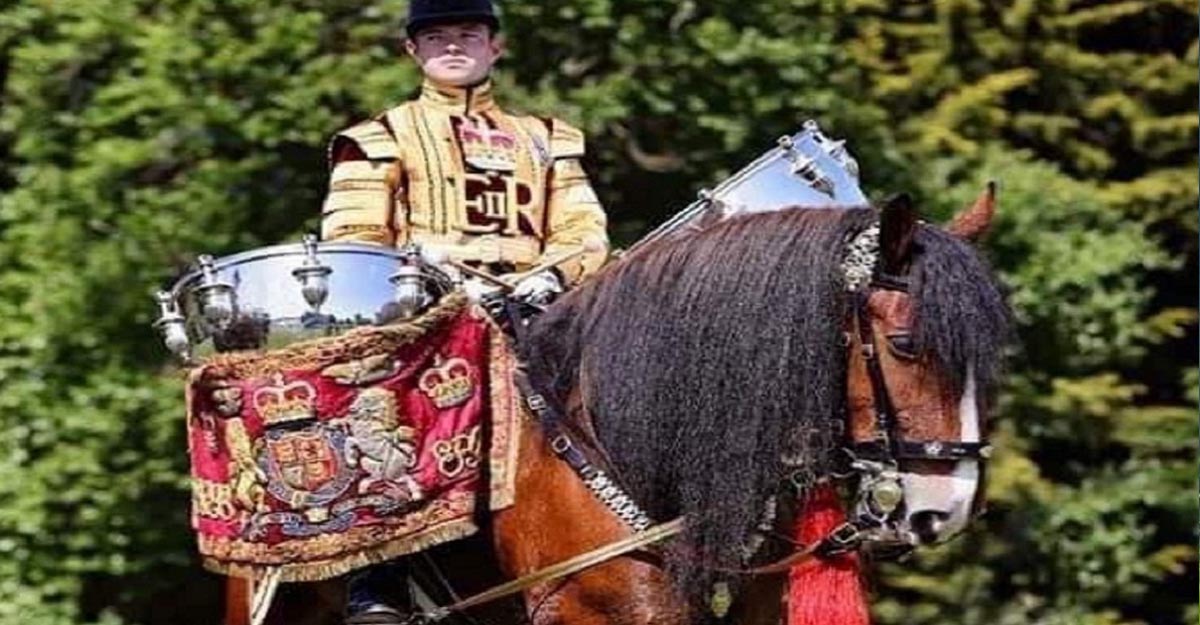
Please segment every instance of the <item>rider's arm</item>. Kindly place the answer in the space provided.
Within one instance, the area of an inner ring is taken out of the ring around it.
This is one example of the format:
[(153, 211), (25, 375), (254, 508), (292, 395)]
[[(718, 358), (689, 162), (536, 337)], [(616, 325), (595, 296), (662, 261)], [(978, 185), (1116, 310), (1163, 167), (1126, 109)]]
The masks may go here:
[(334, 137), (329, 148), (330, 179), (329, 190), (322, 208), (321, 239), (328, 241), (360, 241), (394, 246), (396, 240), (396, 225), (394, 221), (394, 199), (397, 195), (401, 169), (394, 140), (380, 121), (370, 121), (345, 130)]
[(584, 154), (584, 137), (581, 131), (558, 120), (551, 120), (550, 137), (550, 150), (553, 161), (548, 194), (545, 245), (542, 256), (543, 262), (584, 247), (588, 250), (584, 255), (558, 265), (557, 269), (568, 285), (573, 285), (600, 267), (606, 261), (609, 245), (606, 229), (606, 216), (580, 162)]

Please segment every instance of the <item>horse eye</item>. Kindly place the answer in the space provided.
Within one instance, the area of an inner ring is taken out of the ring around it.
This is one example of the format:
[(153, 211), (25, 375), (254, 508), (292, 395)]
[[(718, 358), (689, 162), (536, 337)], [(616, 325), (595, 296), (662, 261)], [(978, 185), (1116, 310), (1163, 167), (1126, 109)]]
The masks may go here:
[(895, 333), (887, 335), (887, 339), (890, 350), (898, 357), (908, 359), (917, 359), (916, 346), (911, 334), (907, 333)]

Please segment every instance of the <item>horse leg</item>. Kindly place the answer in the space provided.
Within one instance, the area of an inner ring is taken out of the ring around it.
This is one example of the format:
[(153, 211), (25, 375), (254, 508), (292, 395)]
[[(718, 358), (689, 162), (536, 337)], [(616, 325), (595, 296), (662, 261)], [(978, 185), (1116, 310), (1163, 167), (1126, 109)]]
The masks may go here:
[[(630, 530), (585, 487), (579, 476), (553, 453), (540, 429), (527, 417), (522, 425), (515, 502), (511, 507), (494, 513), (493, 536), (498, 562), (503, 572), (514, 579), (631, 535)], [(684, 622), (686, 611), (660, 566), (643, 552), (616, 558), (569, 577), (536, 586), (525, 593), (527, 612), (532, 625), (676, 625)]]

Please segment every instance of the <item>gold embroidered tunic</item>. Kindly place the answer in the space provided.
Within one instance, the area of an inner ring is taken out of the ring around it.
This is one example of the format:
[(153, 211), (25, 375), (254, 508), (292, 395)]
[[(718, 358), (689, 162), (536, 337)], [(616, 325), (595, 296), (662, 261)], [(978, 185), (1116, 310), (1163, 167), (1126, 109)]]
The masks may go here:
[(584, 156), (584, 136), (579, 130), (557, 119), (510, 115), (495, 105), (490, 82), (467, 89), (446, 88), (426, 82), (418, 99), (403, 104), (336, 134), (330, 145), (331, 186), (323, 207), (322, 234), (324, 240), (364, 241), (399, 246), (412, 241), (458, 260), (522, 271), (584, 246), (590, 252), (556, 267), (570, 285), (599, 268), (607, 256), (606, 217), (579, 161)]

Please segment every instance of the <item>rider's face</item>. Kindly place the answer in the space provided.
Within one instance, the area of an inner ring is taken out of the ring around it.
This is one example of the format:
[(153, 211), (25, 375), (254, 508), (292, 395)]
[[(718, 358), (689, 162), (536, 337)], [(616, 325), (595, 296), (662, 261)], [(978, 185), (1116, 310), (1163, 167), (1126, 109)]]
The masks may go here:
[(447, 86), (463, 87), (477, 84), (487, 77), (493, 65), (503, 53), (503, 43), (501, 39), (493, 36), (490, 30), (484, 23), (464, 22), (429, 27), (420, 31), (406, 43), (406, 50), (420, 66), (425, 76), (435, 83)]

